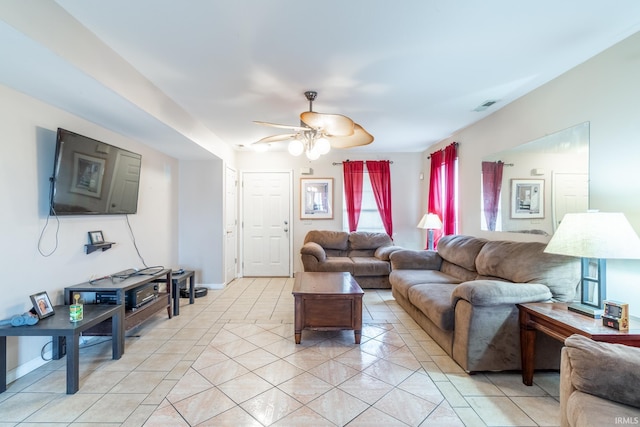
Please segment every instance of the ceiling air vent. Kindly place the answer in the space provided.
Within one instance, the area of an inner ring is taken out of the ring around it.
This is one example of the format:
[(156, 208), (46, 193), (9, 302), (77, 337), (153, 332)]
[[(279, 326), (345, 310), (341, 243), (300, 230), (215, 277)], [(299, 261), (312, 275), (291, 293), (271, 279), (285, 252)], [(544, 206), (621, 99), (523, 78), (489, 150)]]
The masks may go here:
[(473, 111), (480, 112), (485, 110), (491, 106), (498, 102), (498, 100), (487, 100), (482, 104), (474, 109)]

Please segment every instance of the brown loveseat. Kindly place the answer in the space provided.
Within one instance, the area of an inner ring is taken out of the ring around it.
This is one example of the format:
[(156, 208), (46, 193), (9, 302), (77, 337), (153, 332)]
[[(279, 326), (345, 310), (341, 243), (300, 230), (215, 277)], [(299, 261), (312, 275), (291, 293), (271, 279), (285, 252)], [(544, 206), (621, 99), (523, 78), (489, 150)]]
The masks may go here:
[(402, 248), (393, 245), (391, 238), (385, 233), (329, 231), (325, 230), (312, 230), (307, 233), (301, 251), (301, 255), (304, 271), (319, 272), (350, 272), (362, 288), (391, 288), (388, 277), (391, 270), (389, 258), (390, 254)]
[[(535, 242), (490, 241), (469, 236), (446, 236), (439, 240), (437, 251), (399, 250), (391, 254), (392, 271), (389, 278), (394, 298), (422, 328), (466, 371), (520, 370), (521, 366), (518, 311), (516, 303), (555, 301), (572, 301), (579, 281), (580, 266), (577, 258), (554, 255), (543, 253), (546, 244)], [(543, 334), (537, 334), (536, 369), (559, 369), (561, 344)]]

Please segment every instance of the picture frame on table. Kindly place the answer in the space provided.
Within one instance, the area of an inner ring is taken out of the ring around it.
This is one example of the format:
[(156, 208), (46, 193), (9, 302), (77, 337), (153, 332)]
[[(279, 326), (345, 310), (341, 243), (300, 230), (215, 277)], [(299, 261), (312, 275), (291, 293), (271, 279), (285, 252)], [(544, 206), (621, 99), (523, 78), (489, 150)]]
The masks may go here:
[(516, 219), (545, 218), (544, 201), (544, 179), (511, 179), (511, 218)]
[(48, 295), (46, 291), (41, 292), (37, 293), (30, 296), (34, 309), (39, 319), (42, 319), (51, 316), (55, 314), (53, 306)]
[(333, 219), (333, 178), (300, 178), (300, 219)]

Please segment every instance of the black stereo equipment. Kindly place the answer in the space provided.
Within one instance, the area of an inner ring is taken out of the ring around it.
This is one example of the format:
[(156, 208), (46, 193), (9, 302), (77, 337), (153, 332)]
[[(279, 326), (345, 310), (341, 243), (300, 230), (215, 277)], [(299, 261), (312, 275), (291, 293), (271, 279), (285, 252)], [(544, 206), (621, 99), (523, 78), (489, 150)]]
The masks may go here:
[(149, 302), (153, 301), (157, 297), (158, 293), (158, 284), (152, 283), (130, 290), (126, 291), (125, 296), (126, 309), (135, 309), (140, 307)]
[(117, 304), (117, 297), (115, 293), (113, 292), (96, 292), (95, 296), (96, 300), (96, 304), (113, 304), (113, 305)]

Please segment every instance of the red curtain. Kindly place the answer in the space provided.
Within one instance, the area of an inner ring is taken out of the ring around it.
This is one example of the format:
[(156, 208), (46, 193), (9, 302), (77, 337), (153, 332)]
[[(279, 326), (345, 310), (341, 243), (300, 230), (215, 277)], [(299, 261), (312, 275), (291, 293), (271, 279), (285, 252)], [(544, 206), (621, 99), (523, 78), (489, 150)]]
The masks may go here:
[(502, 183), (503, 169), (503, 162), (482, 162), (482, 175), (483, 197), (483, 208), (488, 230), (495, 231)]
[(456, 186), (456, 175), (457, 143), (453, 143), (443, 149), (430, 154), (431, 161), (428, 206), (428, 213), (435, 213), (440, 217), (443, 223), (443, 228), (440, 230), (434, 230), (434, 246), (435, 246), (442, 235), (456, 234), (457, 225)]
[(455, 142), (444, 148), (445, 185), (445, 207), (443, 225), (443, 231), (444, 235), (448, 235), (455, 234), (457, 229), (456, 186), (456, 171), (457, 149), (457, 145)]
[(350, 232), (356, 231), (361, 210), (362, 200), (363, 168), (364, 161), (344, 161), (343, 166), (344, 184), (346, 207)]
[[(430, 157), (431, 162), (428, 203), (428, 213), (434, 213), (444, 222), (444, 216), (442, 215), (444, 208), (442, 204), (442, 183), (443, 179), (442, 172), (442, 165), (444, 157), (444, 152), (440, 150), (431, 154)], [(438, 240), (442, 235), (442, 230), (433, 230), (434, 245), (436, 245)], [(425, 241), (425, 248), (427, 247), (427, 243)]]
[(391, 189), (389, 161), (367, 161), (366, 165), (376, 202), (386, 233), (392, 238), (393, 232), (391, 198)]

